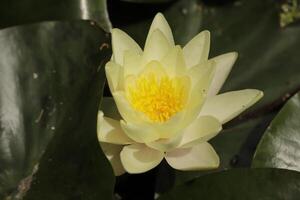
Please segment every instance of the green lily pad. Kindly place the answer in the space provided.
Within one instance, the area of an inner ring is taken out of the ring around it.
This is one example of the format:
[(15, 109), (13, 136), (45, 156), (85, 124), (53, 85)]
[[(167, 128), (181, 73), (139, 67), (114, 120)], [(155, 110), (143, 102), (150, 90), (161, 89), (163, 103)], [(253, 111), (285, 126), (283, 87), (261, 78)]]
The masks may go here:
[(252, 200), (256, 199), (273, 200), (295, 200), (299, 198), (300, 192), (300, 173), (293, 171), (278, 169), (234, 169), (223, 172), (207, 175), (199, 178), (183, 185), (178, 186), (166, 194), (161, 196), (158, 200), (180, 200), (184, 199), (189, 200), (201, 199), (216, 200), (222, 199), (223, 200)]
[(101, 198), (110, 199), (113, 189), (114, 177), (109, 165), (98, 144), (96, 133), (96, 121), (98, 107), (105, 79), (102, 65), (109, 59), (111, 50), (107, 47), (108, 38), (105, 32), (88, 22), (80, 21), (72, 22), (48, 22), (30, 25), (14, 27), (0, 30), (0, 42), (1, 46), (0, 61), (0, 199), (19, 199), (29, 190), (27, 199), (97, 199)]
[(264, 134), (258, 146), (254, 156), (252, 166), (255, 167), (264, 167), (281, 168), (293, 170), (300, 171), (300, 158), (299, 154), (300, 150), (300, 125), (299, 121), (300, 117), (300, 93), (298, 93), (290, 99), (285, 105), (272, 122)]
[(77, 19), (92, 20), (98, 23), (104, 30), (109, 31), (111, 26), (110, 21), (108, 17), (107, 9), (106, 0), (63, 0), (65, 1), (57, 0), (42, 0), (44, 1), (36, 0), (11, 0), (9, 1), (4, 1), (0, 3), (0, 28), (3, 28), (11, 26), (36, 22), (54, 20), (73, 20)]

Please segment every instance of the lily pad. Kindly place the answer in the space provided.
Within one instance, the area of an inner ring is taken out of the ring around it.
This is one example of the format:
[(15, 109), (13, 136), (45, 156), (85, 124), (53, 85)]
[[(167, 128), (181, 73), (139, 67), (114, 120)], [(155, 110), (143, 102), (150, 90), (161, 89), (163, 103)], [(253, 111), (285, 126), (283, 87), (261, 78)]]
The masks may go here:
[(300, 171), (300, 125), (299, 121), (300, 117), (300, 93), (298, 93), (290, 99), (285, 105), (272, 122), (264, 134), (256, 150), (253, 160), (252, 167), (264, 167), (281, 168), (293, 170)]
[(0, 55), (0, 199), (19, 199), (31, 188), (28, 195), (28, 199), (66, 199), (70, 198), (89, 199), (109, 198), (112, 194), (114, 177), (109, 165), (98, 144), (96, 133), (96, 125), (97, 111), (105, 79), (103, 69), (104, 62), (109, 59), (111, 50), (107, 47), (108, 38), (105, 32), (88, 22), (80, 21), (72, 22), (48, 22), (30, 25), (14, 27), (0, 30), (0, 43), (2, 48)]
[(0, 28), (36, 22), (54, 20), (73, 20), (77, 19), (92, 20), (98, 23), (101, 27), (108, 32), (111, 26), (110, 21), (108, 17), (107, 9), (106, 0), (63, 0), (65, 1), (57, 0), (42, 0), (44, 1), (36, 0), (12, 0), (8, 1), (4, 1), (0, 3)]
[(255, 199), (274, 200), (295, 200), (299, 198), (300, 192), (300, 173), (293, 171), (278, 169), (234, 169), (223, 172), (207, 175), (199, 178), (183, 185), (178, 186), (166, 194), (161, 196), (158, 200), (179, 200), (183, 199), (190, 200), (200, 199), (219, 200), (219, 199), (226, 200), (251, 200)]

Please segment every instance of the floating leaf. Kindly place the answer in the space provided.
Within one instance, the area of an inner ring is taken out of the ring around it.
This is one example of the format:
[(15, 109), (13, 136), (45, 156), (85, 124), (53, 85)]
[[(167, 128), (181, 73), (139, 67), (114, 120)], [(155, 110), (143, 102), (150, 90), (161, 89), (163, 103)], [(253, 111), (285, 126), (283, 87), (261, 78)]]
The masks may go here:
[(104, 80), (103, 63), (110, 58), (110, 51), (107, 47), (108, 39), (105, 32), (88, 22), (80, 21), (72, 22), (51, 22), (8, 28), (0, 31), (0, 42), (2, 49), (0, 53), (0, 185), (0, 199), (4, 199), (4, 195), (14, 199), (21, 198), (30, 187), (32, 181), (32, 189), (29, 193), (28, 199), (64, 199), (69, 198), (90, 199), (109, 198), (112, 194), (114, 177), (109, 165), (101, 151), (96, 137), (96, 120), (98, 104), (101, 97)]
[(299, 121), (300, 117), (300, 93), (298, 93), (290, 99), (285, 105), (272, 122), (264, 134), (258, 146), (254, 156), (252, 166), (255, 167), (264, 167), (281, 168), (293, 170), (300, 171), (300, 154), (299, 156), (300, 148), (300, 125)]
[(300, 194), (300, 173), (292, 171), (279, 169), (234, 169), (223, 172), (212, 174), (201, 177), (183, 185), (178, 186), (166, 194), (161, 196), (160, 200), (180, 200), (185, 199), (190, 200), (199, 199), (220, 200), (218, 199), (227, 200), (250, 200), (257, 199), (280, 200), (284, 199), (289, 200), (294, 199), (298, 199)]

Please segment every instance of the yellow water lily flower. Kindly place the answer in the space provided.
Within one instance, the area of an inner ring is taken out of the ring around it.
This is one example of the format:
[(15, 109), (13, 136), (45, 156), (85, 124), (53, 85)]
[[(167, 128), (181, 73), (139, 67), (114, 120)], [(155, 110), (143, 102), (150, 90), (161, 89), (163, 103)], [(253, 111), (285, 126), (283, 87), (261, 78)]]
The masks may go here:
[(220, 161), (217, 154), (211, 145), (207, 142), (221, 131), (222, 125), (235, 117), (259, 100), (264, 95), (260, 90), (248, 89), (218, 94), (234, 63), (237, 58), (237, 52), (228, 53), (209, 59), (210, 35), (209, 31), (203, 31), (196, 36), (182, 48), (174, 43), (172, 32), (163, 14), (159, 13), (154, 18), (147, 37), (144, 50), (130, 37), (119, 29), (112, 29), (112, 46), (113, 54), (112, 59), (105, 66), (108, 83), (119, 112), (122, 117), (120, 121), (106, 117), (101, 110), (98, 115), (98, 137), (103, 150), (110, 162), (117, 176), (125, 172), (132, 173), (143, 173), (155, 167), (164, 159), (174, 168), (180, 170), (199, 170), (217, 168)]

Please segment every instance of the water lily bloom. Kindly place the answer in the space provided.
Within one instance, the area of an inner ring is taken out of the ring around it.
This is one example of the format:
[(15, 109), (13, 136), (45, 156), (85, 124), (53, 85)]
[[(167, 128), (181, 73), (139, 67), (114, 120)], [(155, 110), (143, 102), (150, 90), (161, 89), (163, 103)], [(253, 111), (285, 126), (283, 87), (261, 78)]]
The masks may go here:
[(261, 91), (253, 89), (246, 89), (218, 94), (234, 63), (237, 58), (237, 52), (232, 52), (208, 59), (210, 44), (210, 33), (206, 31), (201, 32), (182, 48), (174, 43), (172, 32), (166, 20), (162, 14), (158, 12), (152, 23), (145, 43), (144, 50), (131, 38), (125, 33), (118, 29), (112, 29), (112, 45), (113, 55), (111, 60), (106, 65), (105, 69), (109, 87), (122, 119), (118, 120), (107, 117), (100, 111), (98, 115), (98, 138), (104, 152), (111, 163), (116, 176), (125, 172), (132, 173), (142, 173), (156, 167), (164, 158), (171, 167), (180, 170), (200, 170), (218, 168), (220, 161), (219, 157), (208, 141), (221, 131), (222, 125), (235, 117), (259, 100), (264, 95)]

